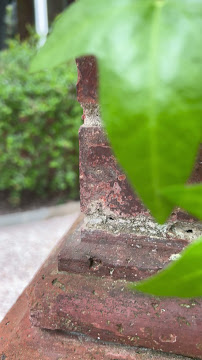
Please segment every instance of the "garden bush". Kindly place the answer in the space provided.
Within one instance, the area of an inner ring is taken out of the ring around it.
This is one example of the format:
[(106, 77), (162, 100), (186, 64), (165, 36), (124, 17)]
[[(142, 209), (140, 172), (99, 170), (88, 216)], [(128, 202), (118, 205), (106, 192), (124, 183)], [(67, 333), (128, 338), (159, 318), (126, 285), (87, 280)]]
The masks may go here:
[(66, 191), (70, 198), (78, 198), (78, 130), (81, 120), (81, 109), (76, 100), (76, 67), (74, 62), (61, 65), (53, 70), (30, 74), (29, 69), (30, 61), (37, 51), (36, 40), (33, 36), (31, 40), (21, 43), (17, 39), (9, 41), (8, 48), (0, 53), (0, 174), (0, 192), (5, 192), (9, 195), (10, 203), (19, 204), (24, 192), (29, 192), (43, 198), (60, 191)]

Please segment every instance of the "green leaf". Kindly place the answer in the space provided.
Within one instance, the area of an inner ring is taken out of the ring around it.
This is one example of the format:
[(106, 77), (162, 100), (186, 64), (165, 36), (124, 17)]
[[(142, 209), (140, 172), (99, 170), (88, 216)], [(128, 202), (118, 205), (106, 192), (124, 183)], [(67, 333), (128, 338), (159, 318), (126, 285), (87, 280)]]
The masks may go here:
[(172, 186), (162, 190), (161, 193), (163, 197), (164, 197), (175, 206), (177, 205), (178, 206), (188, 211), (188, 212), (202, 220), (202, 184), (200, 183), (201, 184), (182, 186)]
[(71, 6), (56, 23), (53, 32), (47, 42), (33, 62), (31, 70), (35, 71), (44, 68), (50, 68), (72, 57), (77, 57), (83, 55), (97, 55), (100, 79), (99, 92), (102, 117), (113, 149), (120, 163), (128, 175), (131, 183), (144, 202), (159, 222), (163, 223), (172, 211), (172, 204), (160, 195), (160, 190), (168, 186), (185, 184), (191, 172), (199, 145), (201, 136), (202, 88), (199, 80), (202, 76), (202, 62), (201, 39), (199, 35), (202, 31), (202, 2), (198, 0), (106, 0), (99, 1), (90, 0), (80, 0)]
[(105, 0), (101, 1), (87, 0), (80, 0), (68, 7), (54, 23), (53, 30), (44, 46), (40, 50), (37, 56), (34, 58), (29, 71), (34, 72), (43, 69), (49, 69), (54, 67), (61, 63), (73, 58), (85, 55), (105, 55), (105, 39), (107, 35), (107, 31), (112, 27), (110, 24), (113, 16), (117, 13), (120, 17), (120, 11), (125, 8), (125, 5), (130, 4), (132, 0)]
[(179, 260), (176, 261), (169, 266), (164, 270), (158, 273), (157, 275), (139, 283), (136, 283), (129, 286), (131, 290), (137, 290), (149, 294), (159, 296), (184, 297), (183, 298), (193, 297), (197, 297), (202, 296), (202, 236), (201, 238), (186, 248)]

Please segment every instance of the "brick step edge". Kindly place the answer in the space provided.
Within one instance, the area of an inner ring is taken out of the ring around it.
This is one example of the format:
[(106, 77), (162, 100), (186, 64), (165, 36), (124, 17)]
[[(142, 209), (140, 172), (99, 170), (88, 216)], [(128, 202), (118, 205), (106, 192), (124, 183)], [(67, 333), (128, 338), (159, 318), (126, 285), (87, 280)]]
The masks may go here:
[(65, 271), (71, 273), (100, 276), (108, 276), (114, 279), (124, 279), (130, 281), (136, 281), (152, 275), (166, 266), (170, 262), (171, 258), (182, 251), (184, 247), (188, 245), (188, 240), (156, 238), (145, 236), (137, 236), (134, 234), (123, 233), (115, 235), (106, 231), (98, 230), (88, 230), (82, 229), (72, 235), (65, 244), (58, 257), (58, 267), (59, 271)]
[[(52, 252), (50, 256), (33, 279), (31, 283), (18, 299), (16, 303), (11, 309), (2, 321), (0, 325), (0, 360), (14, 360), (18, 359), (23, 360), (96, 360), (171, 360), (191, 360), (191, 358), (166, 354), (139, 348), (122, 346), (111, 344), (105, 344), (99, 341), (94, 341), (86, 337), (82, 336), (75, 337), (59, 331), (47, 331), (32, 326), (30, 322), (30, 301), (32, 301), (33, 289), (37, 284), (43, 286), (44, 282), (43, 275), (52, 263), (57, 261), (57, 257), (63, 243), (66, 239), (66, 235), (57, 247)], [(72, 228), (69, 233), (73, 231), (81, 219), (79, 219)]]
[(0, 324), (0, 360), (14, 360), (18, 359), (23, 360), (94, 360), (177, 360), (191, 360), (190, 358), (178, 356), (162, 354), (144, 349), (131, 348), (97, 342), (91, 340), (82, 336), (77, 337), (68, 335), (64, 333), (56, 331), (48, 331), (37, 328), (31, 326), (29, 318), (29, 310), (27, 296), (26, 292), (24, 292)]
[[(143, 347), (158, 351), (202, 359), (202, 301), (191, 299), (163, 299), (146, 296), (129, 291), (125, 280), (115, 280), (109, 277), (99, 277), (86, 274), (76, 274), (58, 271), (57, 256), (39, 273), (39, 280), (33, 288), (30, 311), (32, 325), (41, 328), (52, 330), (59, 330), (83, 334), (97, 340), (136, 347)], [(66, 243), (72, 242), (75, 234), (79, 234), (80, 223), (66, 238)]]

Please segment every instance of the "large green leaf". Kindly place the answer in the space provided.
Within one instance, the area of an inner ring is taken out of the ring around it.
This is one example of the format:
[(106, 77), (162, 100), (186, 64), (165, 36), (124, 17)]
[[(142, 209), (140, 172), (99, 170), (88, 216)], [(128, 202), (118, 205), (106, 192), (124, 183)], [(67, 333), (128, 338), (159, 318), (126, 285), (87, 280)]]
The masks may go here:
[(199, 80), (202, 76), (202, 49), (201, 45), (202, 20), (202, 4), (201, 0), (88, 0), (80, 0), (71, 6), (56, 23), (53, 32), (44, 47), (39, 53), (32, 65), (32, 71), (44, 68), (50, 68), (72, 57), (91, 54), (97, 56), (100, 76), (100, 85), (99, 89), (102, 117), (114, 151), (131, 182), (137, 192), (159, 222), (164, 222), (172, 209), (172, 204), (160, 195), (160, 190), (171, 185), (184, 184), (192, 169), (200, 141), (200, 133), (202, 106), (201, 102), (202, 88)]
[(131, 290), (138, 290), (148, 294), (159, 296), (186, 297), (197, 297), (202, 296), (202, 236), (201, 238), (186, 248), (179, 260), (176, 261), (166, 269), (160, 272), (156, 275), (142, 282), (130, 285)]
[(197, 185), (177, 186), (172, 186), (162, 190), (161, 193), (163, 196), (175, 206), (176, 205), (188, 211), (188, 212), (202, 220), (202, 184), (195, 184)]

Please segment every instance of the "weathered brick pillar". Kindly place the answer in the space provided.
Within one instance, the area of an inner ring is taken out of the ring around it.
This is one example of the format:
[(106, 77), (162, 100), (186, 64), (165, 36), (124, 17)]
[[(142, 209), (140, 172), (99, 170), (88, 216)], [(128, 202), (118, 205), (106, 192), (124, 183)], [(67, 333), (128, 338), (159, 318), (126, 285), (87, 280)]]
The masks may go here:
[[(75, 258), (74, 268), (78, 262), (77, 273), (81, 272), (85, 269), (89, 274), (104, 275), (119, 279), (138, 280), (148, 276), (163, 268), (172, 259), (192, 240), (201, 234), (201, 228), (200, 223), (178, 209), (173, 214), (170, 221), (166, 225), (160, 226), (154, 221), (132, 190), (123, 171), (119, 167), (110, 147), (103, 129), (99, 111), (97, 95), (97, 69), (95, 57), (85, 57), (77, 60), (78, 72), (78, 99), (83, 109), (83, 116), (84, 124), (80, 129), (79, 135), (80, 143), (80, 190), (81, 210), (85, 215), (84, 224), (81, 231), (81, 243), (74, 252)], [(72, 258), (68, 259), (68, 251), (59, 260), (59, 270), (72, 271)], [(199, 160), (194, 175), (195, 182), (202, 177), (202, 167)]]
[[(52, 284), (52, 288), (42, 292), (40, 287), (35, 289), (35, 300), (32, 307), (31, 316), (33, 325), (52, 330), (58, 329), (89, 336), (98, 340), (114, 342), (120, 344), (148, 348), (202, 359), (202, 302), (199, 298), (186, 300), (151, 297), (129, 291), (127, 285), (129, 281), (142, 279), (153, 274), (164, 267), (191, 241), (201, 234), (201, 224), (193, 218), (178, 209), (173, 214), (167, 224), (161, 226), (155, 223), (149, 213), (134, 194), (123, 171), (119, 167), (110, 147), (102, 127), (97, 100), (97, 71), (95, 59), (91, 56), (77, 60), (78, 72), (78, 99), (83, 109), (84, 124), (80, 129), (80, 179), (81, 209), (84, 214), (84, 220), (77, 229), (68, 239), (58, 258), (58, 269), (57, 273), (53, 271), (46, 281)], [(195, 180), (201, 179), (201, 158), (196, 167)]]

